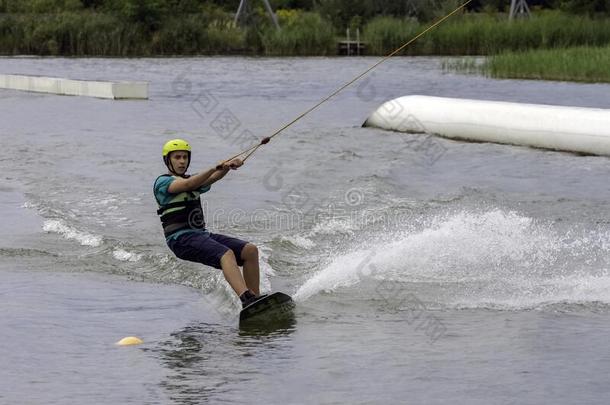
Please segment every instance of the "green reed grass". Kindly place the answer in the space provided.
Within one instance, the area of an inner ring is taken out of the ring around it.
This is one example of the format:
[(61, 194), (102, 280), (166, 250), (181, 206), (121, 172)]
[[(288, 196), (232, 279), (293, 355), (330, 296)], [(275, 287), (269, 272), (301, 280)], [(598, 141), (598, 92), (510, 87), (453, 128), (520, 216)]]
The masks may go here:
[[(599, 46), (610, 44), (610, 19), (593, 19), (588, 17), (568, 15), (556, 12), (547, 12), (534, 15), (529, 19), (510, 21), (504, 16), (493, 16), (485, 14), (468, 14), (454, 17), (429, 32), (405, 50), (405, 54), (432, 55), (490, 55), (505, 51), (516, 51), (530, 49), (580, 46)], [(364, 38), (368, 43), (370, 53), (382, 55), (392, 51), (427, 27), (411, 20), (403, 20), (387, 17), (380, 17), (373, 20), (365, 27)]]
[(521, 52), (507, 52), (489, 57), (482, 67), (483, 71), (493, 77), (502, 78), (535, 79), (588, 82), (601, 82), (610, 83), (610, 46), (604, 47), (578, 47), (562, 49), (538, 50), (533, 50)]
[(246, 46), (244, 31), (236, 27), (230, 19), (209, 20), (202, 14), (183, 15), (166, 18), (159, 29), (152, 32), (142, 25), (126, 21), (111, 14), (83, 11), (81, 12), (66, 12), (54, 14), (42, 14), (0, 15), (0, 54), (10, 55), (15, 54), (56, 55), (79, 56), (117, 56), (180, 55), (231, 53), (243, 51)]
[[(233, 24), (231, 13), (220, 11), (164, 16), (156, 27), (129, 21), (117, 15), (86, 10), (76, 10), (47, 14), (0, 14), (0, 55), (22, 54), (84, 56), (130, 56), (220, 54), (243, 53), (273, 55), (336, 55), (336, 34), (343, 32), (341, 27), (334, 27), (318, 14), (289, 10), (279, 10), (282, 28), (278, 31), (264, 17), (262, 25), (249, 29), (237, 27)], [(518, 51), (586, 46), (599, 47), (610, 44), (610, 20), (563, 14), (558, 12), (545, 12), (533, 15), (530, 19), (509, 22), (505, 16), (472, 13), (455, 16), (428, 33), (406, 49), (402, 54), (415, 55), (493, 55), (508, 51)], [(427, 26), (409, 18), (376, 17), (364, 27), (362, 39), (367, 42), (367, 54), (385, 55), (407, 42)]]
[(281, 29), (279, 30), (272, 26), (266, 27), (261, 34), (261, 40), (265, 55), (277, 55), (281, 56), (292, 55), (332, 55), (336, 54), (336, 44), (334, 30), (331, 23), (322, 18), (318, 14), (312, 13), (302, 13), (286, 21), (281, 21)]

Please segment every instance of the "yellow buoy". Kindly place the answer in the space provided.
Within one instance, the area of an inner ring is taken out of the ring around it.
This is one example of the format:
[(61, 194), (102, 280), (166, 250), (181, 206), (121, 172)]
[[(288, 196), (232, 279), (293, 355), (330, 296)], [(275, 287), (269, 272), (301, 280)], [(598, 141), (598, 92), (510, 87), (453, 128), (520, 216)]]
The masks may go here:
[(134, 336), (130, 336), (122, 339), (116, 343), (116, 345), (125, 346), (142, 344), (144, 342), (139, 338)]

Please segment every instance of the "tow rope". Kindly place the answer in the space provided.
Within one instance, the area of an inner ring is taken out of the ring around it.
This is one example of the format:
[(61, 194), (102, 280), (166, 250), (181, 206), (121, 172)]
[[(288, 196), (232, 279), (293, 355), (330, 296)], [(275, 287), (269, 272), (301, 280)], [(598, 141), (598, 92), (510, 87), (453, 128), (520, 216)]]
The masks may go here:
[(270, 142), (270, 140), (301, 119), (316, 109), (324, 103), (367, 74), (378, 66), (398, 53), (421, 37), (428, 32), (459, 11), (469, 4), (473, 0), (467, 0), (467, 1), (448, 14), (441, 18), (407, 42), (379, 61), (345, 84), (323, 99), (313, 106), (276, 131), (271, 135), (262, 139), (259, 143), (227, 159), (221, 164), (217, 166), (217, 169), (222, 169), (222, 164), (223, 164), (243, 155), (245, 155), (242, 159), (243, 163), (261, 146)]

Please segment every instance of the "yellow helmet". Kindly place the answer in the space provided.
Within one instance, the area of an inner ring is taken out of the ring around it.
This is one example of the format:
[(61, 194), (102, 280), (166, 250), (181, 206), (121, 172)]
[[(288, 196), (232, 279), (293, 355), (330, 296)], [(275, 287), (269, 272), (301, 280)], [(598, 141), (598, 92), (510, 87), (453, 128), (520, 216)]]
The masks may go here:
[(180, 139), (174, 139), (165, 143), (163, 147), (163, 158), (167, 157), (170, 152), (177, 151), (186, 151), (191, 152), (191, 148), (188, 142), (184, 140)]
[(189, 161), (187, 165), (187, 169), (190, 164), (191, 156), (191, 148), (190, 144), (186, 141), (181, 139), (174, 139), (165, 143), (162, 150), (164, 163), (168, 167), (171, 172), (175, 172), (171, 163), (169, 159), (169, 153), (176, 151), (184, 151), (188, 152)]

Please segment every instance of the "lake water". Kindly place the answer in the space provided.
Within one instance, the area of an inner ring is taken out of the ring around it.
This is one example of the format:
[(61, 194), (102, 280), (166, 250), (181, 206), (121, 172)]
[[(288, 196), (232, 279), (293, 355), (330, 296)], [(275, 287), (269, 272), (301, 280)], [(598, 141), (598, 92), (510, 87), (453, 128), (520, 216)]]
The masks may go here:
[[(610, 85), (502, 80), (443, 73), (440, 58), (395, 58), (378, 67), (371, 76), (345, 91), (259, 149), (240, 170), (231, 173), (204, 196), (208, 228), (255, 242), (261, 251), (262, 290), (287, 292), (296, 298), (296, 324), (266, 333), (247, 333), (237, 328), (238, 302), (218, 271), (174, 258), (164, 242), (152, 192), (152, 181), (164, 171), (160, 150), (167, 138), (187, 138), (193, 146), (192, 171), (205, 169), (270, 134), (375, 62), (376, 58), (216, 58), (125, 59), (0, 58), (0, 72), (93, 79), (150, 81), (149, 101), (112, 101), (1, 90), (0, 205), (4, 214), (0, 236), (0, 403), (61, 404), (337, 403), (482, 404), (608, 404), (610, 351), (610, 208), (610, 159), (503, 145), (460, 142), (421, 135), (407, 135), (360, 127), (369, 114), (387, 99), (409, 94), (610, 108)], [(132, 334), (145, 340), (143, 346), (117, 347), (114, 342)]]

